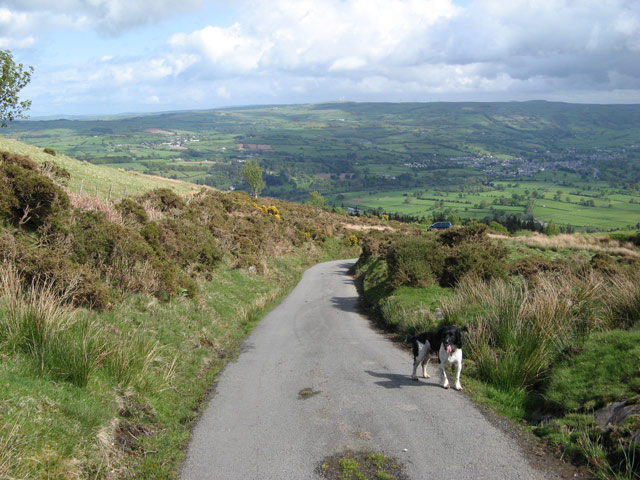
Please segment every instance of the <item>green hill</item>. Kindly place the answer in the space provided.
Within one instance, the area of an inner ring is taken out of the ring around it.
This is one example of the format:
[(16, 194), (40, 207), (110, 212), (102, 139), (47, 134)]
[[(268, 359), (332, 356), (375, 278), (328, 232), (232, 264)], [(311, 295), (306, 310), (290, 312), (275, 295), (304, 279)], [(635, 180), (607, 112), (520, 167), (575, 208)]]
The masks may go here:
[[(636, 205), (640, 200), (640, 105), (588, 105), (540, 102), (478, 103), (365, 103), (339, 102), (326, 104), (250, 107), (143, 115), (107, 119), (26, 121), (12, 123), (4, 134), (41, 148), (48, 147), (88, 162), (212, 186), (219, 189), (244, 188), (240, 170), (247, 159), (256, 159), (267, 172), (265, 195), (297, 201), (306, 199), (310, 191), (320, 191), (332, 204), (431, 218), (453, 213), (466, 220), (515, 214), (586, 230), (628, 228), (638, 222)], [(413, 204), (405, 203), (404, 195), (413, 197)]]

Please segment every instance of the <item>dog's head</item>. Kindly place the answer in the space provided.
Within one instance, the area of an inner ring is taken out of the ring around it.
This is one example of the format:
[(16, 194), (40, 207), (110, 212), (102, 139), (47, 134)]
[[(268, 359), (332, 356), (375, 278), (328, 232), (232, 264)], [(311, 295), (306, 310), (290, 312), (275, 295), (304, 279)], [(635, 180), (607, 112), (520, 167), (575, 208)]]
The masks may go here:
[(453, 326), (446, 326), (441, 328), (440, 335), (441, 344), (447, 353), (452, 353), (456, 349), (462, 347), (462, 337), (459, 329)]

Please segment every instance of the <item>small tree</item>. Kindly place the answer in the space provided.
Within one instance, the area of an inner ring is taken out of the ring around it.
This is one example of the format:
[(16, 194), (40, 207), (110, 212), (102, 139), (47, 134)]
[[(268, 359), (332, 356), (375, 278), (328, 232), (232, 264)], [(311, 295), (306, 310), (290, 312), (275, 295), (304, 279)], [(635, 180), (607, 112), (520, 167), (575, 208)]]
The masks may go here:
[(250, 186), (253, 195), (257, 198), (260, 193), (264, 188), (266, 184), (262, 177), (263, 173), (262, 169), (257, 162), (252, 160), (247, 162), (244, 166), (242, 170), (242, 175), (247, 184)]
[(18, 118), (26, 118), (23, 112), (29, 109), (31, 105), (31, 100), (26, 100), (20, 101), (18, 97), (18, 92), (29, 83), (33, 71), (33, 67), (24, 68), (22, 64), (16, 64), (10, 51), (8, 50), (0, 50), (0, 127), (6, 127), (8, 122)]
[(325, 209), (327, 205), (326, 202), (325, 198), (317, 191), (314, 191), (310, 192), (309, 197), (307, 203), (312, 206), (323, 209)]

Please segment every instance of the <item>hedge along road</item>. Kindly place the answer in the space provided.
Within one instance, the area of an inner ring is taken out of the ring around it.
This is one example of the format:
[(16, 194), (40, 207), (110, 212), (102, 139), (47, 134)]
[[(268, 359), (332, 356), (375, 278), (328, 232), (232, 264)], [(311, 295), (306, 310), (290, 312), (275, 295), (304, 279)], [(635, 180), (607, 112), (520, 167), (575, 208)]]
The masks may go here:
[[(532, 469), (513, 440), (490, 423), (463, 393), (442, 389), (439, 374), (416, 382), (410, 379), (412, 356), (372, 329), (369, 321), (357, 312), (358, 295), (352, 279), (347, 273), (354, 260), (323, 263), (307, 270), (294, 291), (261, 321), (246, 341), (237, 361), (227, 366), (221, 375), (213, 396), (194, 429), (181, 475), (181, 480), (228, 479), (322, 479), (315, 471), (325, 457), (348, 450), (380, 452), (397, 460), (411, 479), (543, 479), (552, 476)], [(430, 374), (436, 371), (433, 361), (429, 364)]]

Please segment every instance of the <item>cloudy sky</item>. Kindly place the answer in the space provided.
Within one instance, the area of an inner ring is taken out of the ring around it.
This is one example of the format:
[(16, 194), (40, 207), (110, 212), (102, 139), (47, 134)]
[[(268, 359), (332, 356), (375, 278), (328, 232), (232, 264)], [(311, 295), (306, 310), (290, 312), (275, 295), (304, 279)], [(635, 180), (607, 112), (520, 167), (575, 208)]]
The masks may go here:
[(504, 101), (537, 99), (586, 103), (640, 103), (640, 0), (179, 0), (0, 0), (0, 49), (10, 49), (16, 61), (35, 67), (32, 81), (20, 97), (32, 99), (31, 116), (112, 114), (127, 112), (149, 112), (253, 104), (306, 103), (343, 100), (372, 101)]

